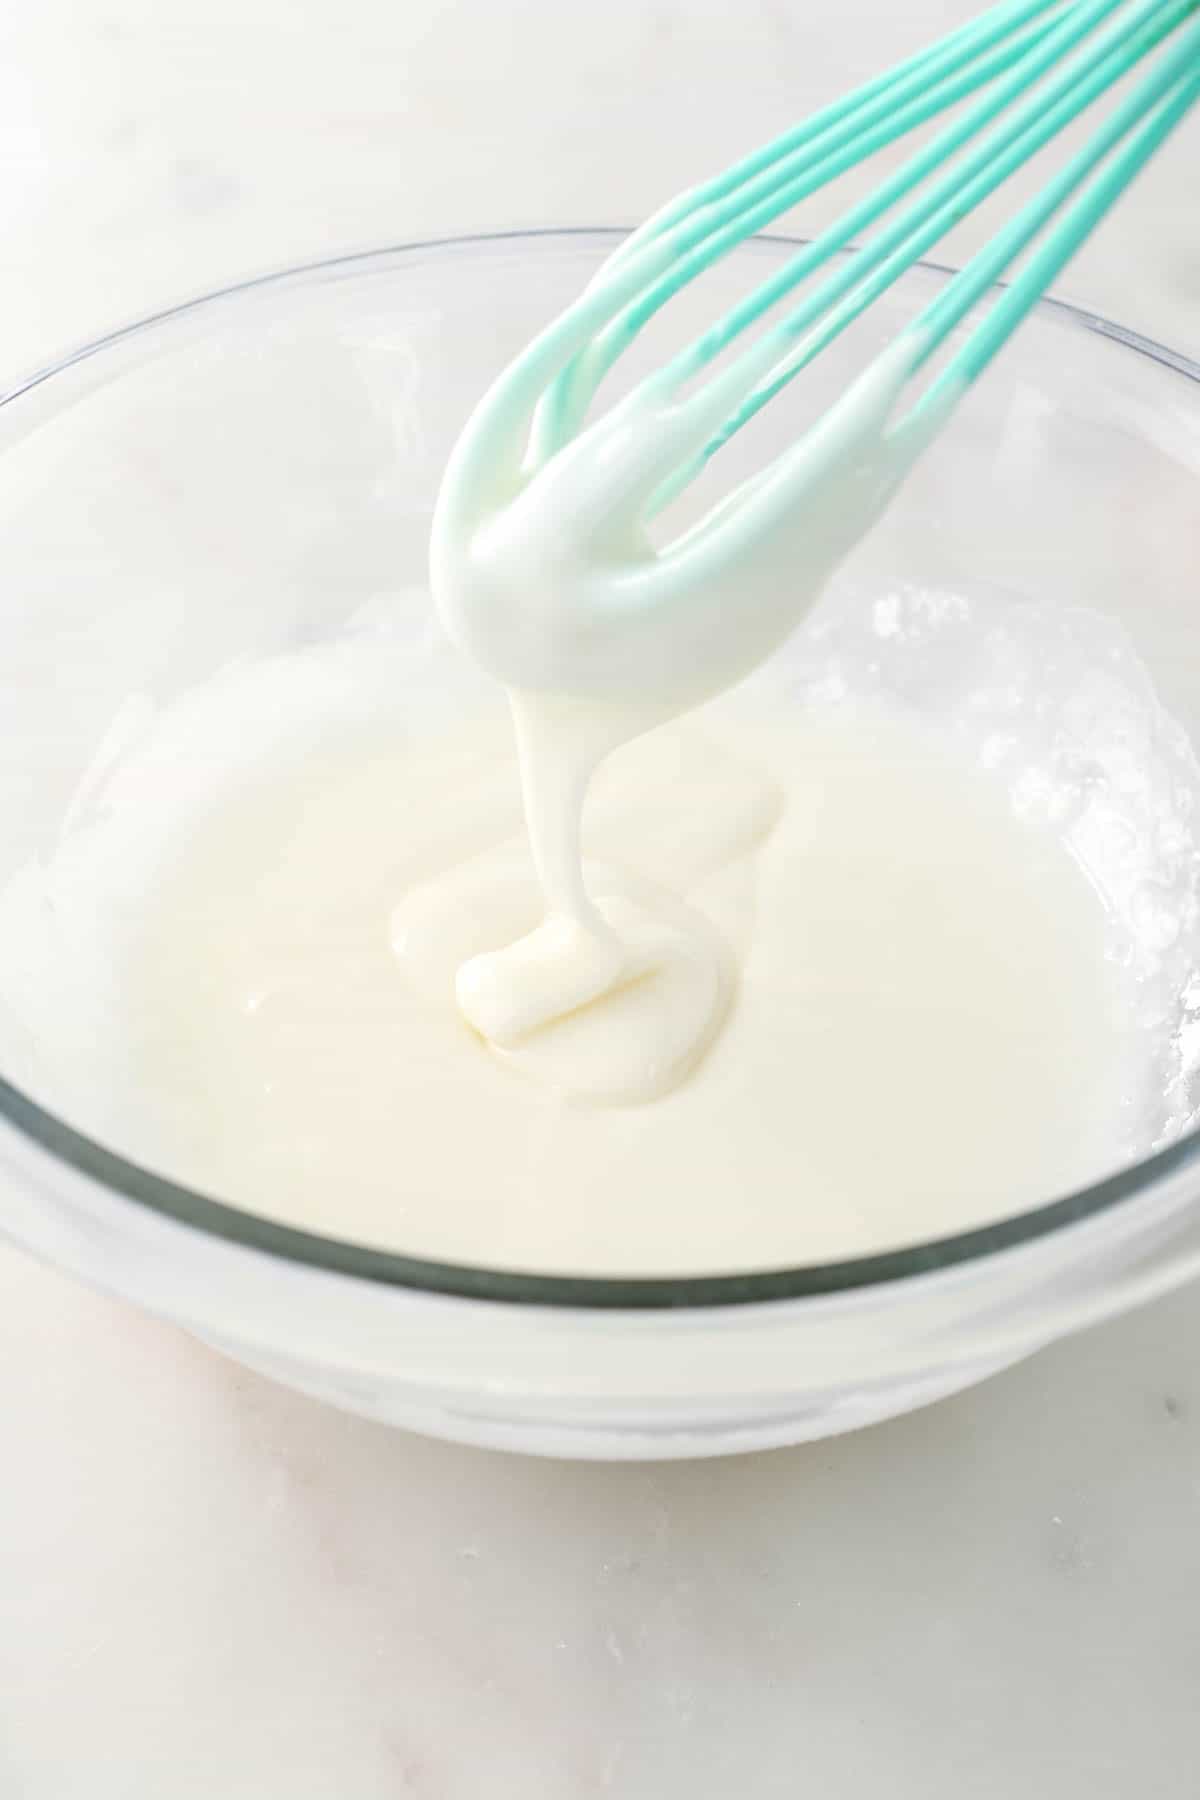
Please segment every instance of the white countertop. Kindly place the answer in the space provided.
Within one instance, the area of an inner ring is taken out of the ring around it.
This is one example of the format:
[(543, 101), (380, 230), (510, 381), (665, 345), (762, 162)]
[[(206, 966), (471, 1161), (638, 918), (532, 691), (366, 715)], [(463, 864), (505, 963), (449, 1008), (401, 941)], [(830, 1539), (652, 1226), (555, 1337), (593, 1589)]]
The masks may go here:
[[(922, 1800), (1191, 1800), (1200, 1739), (1200, 1297), (1186, 1293), (1050, 1352), (973, 1393), (907, 1420), (820, 1446), (718, 1464), (606, 1468), (503, 1459), (394, 1434), (318, 1407), (237, 1370), (184, 1336), (0, 1253), (0, 1795), (5, 1800), (462, 1800), (721, 1797)], [(0, 18), (0, 385), (69, 344), (170, 300), (288, 260), (470, 227), (626, 220), (972, 9), (962, 1), (610, 0), (595, 9), (552, 0), (207, 0), (45, 0)], [(1200, 240), (1194, 191), (1200, 120), (1193, 120), (1069, 274), (1064, 291), (1193, 353), (1200, 350)]]
[(970, 1394), (889, 1425), (802, 1449), (707, 1464), (570, 1465), (456, 1449), (356, 1421), (249, 1376), (172, 1330), (7, 1257), (0, 1260), (0, 1414), (5, 1426), (5, 1479), (0, 1488), (0, 1752), (5, 1800), (568, 1800), (611, 1793), (625, 1800), (797, 1800), (1134, 1800), (1193, 1800), (1200, 1724), (1200, 1304), (1190, 1292), (1047, 1353)]

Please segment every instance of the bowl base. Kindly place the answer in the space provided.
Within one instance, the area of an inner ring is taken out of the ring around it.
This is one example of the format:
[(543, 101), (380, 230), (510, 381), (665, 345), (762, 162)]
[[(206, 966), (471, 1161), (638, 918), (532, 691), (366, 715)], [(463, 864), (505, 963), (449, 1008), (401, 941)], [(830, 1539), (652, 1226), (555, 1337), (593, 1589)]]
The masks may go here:
[(661, 1421), (649, 1419), (643, 1410), (636, 1419), (622, 1419), (619, 1404), (588, 1417), (580, 1407), (567, 1418), (518, 1412), (480, 1412), (468, 1405), (448, 1405), (400, 1384), (335, 1376), (203, 1338), (208, 1345), (259, 1374), (340, 1409), (428, 1437), (479, 1448), (559, 1459), (594, 1461), (683, 1460), (733, 1455), (791, 1446), (844, 1434), (926, 1406), (970, 1387), (1024, 1359), (1037, 1345), (1016, 1356), (961, 1364), (925, 1375), (749, 1416), (716, 1411), (676, 1423), (680, 1413), (663, 1406)]

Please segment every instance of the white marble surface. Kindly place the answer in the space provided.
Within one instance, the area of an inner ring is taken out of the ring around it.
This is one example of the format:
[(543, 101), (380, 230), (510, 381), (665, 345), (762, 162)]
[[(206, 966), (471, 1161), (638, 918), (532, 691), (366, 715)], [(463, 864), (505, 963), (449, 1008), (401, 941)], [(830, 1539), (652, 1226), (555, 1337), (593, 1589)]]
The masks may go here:
[(568, 1800), (611, 1793), (625, 1800), (790, 1800), (811, 1794), (844, 1800), (1192, 1800), (1200, 1732), (1200, 1308), (1190, 1293), (1050, 1352), (969, 1395), (898, 1422), (822, 1445), (719, 1463), (612, 1467), (541, 1462), (451, 1448), (354, 1421), (247, 1375), (169, 1329), (7, 1258), (0, 1262), (0, 1408), (7, 1452), (0, 1494), (0, 1752), (5, 1800), (481, 1800)]
[[(1183, 1800), (1195, 1792), (1200, 1729), (1200, 1300), (1187, 1293), (1064, 1347), (929, 1413), (828, 1445), (718, 1465), (610, 1468), (522, 1462), (424, 1443), (325, 1411), (236, 1370), (180, 1334), (0, 1254), (0, 1795), (5, 1800), (348, 1800), (709, 1796), (1033, 1800)], [(595, 9), (558, 0), (207, 0), (43, 0), (0, 15), (0, 385), (69, 343), (174, 298), (286, 260), (463, 227), (624, 220), (970, 9), (961, 1), (608, 0)], [(1068, 293), (1193, 351), (1200, 349), (1200, 238), (1194, 205), (1200, 119), (1187, 128), (1064, 284)]]

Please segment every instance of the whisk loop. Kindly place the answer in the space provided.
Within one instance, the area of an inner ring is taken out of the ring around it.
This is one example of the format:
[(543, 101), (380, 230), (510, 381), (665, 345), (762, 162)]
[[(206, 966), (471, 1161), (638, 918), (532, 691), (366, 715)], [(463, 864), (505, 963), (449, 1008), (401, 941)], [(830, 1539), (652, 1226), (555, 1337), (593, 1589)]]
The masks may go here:
[[(450, 594), (467, 579), (458, 549), (485, 525), (511, 554), (510, 578), (529, 579), (532, 538), (524, 538), (532, 498), (553, 496), (560, 524), (552, 529), (561, 578), (577, 546), (605, 528), (630, 607), (719, 594), (720, 581), (704, 581), (807, 500), (812, 527), (826, 459), (839, 446), (855, 461), (858, 500), (828, 544), (832, 561), (869, 524), (935, 431), (1200, 94), (1200, 0), (1007, 0), (663, 208), (619, 247), (580, 296), (507, 368), (477, 409), (451, 458), (434, 525), (434, 585)], [(652, 550), (643, 528), (755, 414), (946, 234), (1126, 75), (1148, 65), (1089, 137), (871, 364), (851, 392), (793, 446), (664, 550)], [(964, 99), (972, 101), (875, 188), (606, 414), (588, 422), (598, 386), (650, 319), (689, 282), (791, 206)], [(909, 385), (989, 294), (987, 309), (915, 400)], [(811, 278), (819, 280), (743, 349), (738, 341)], [(479, 634), (481, 612), (474, 606), (465, 635)], [(710, 364), (732, 348), (732, 359), (709, 375)], [(996, 286), (1028, 250), (1009, 286)]]

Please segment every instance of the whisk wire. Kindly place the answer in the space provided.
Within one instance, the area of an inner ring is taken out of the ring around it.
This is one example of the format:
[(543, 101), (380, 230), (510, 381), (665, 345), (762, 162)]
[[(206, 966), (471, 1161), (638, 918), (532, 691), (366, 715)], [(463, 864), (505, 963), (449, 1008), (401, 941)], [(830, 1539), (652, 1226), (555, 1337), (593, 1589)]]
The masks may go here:
[[(1167, 37), (1197, 7), (1194, 0), (1154, 0), (1106, 35), (1048, 88), (1019, 109), (962, 164), (849, 261), (758, 343), (742, 365), (748, 370), (771, 358), (817, 318), (824, 320), (761, 380), (672, 486), (674, 492), (775, 395), (946, 233), (1119, 78)], [(1198, 58), (1194, 44), (1185, 41), (1028, 206), (980, 251), (918, 321), (926, 359), (1105, 154)], [(676, 359), (674, 374), (690, 373), (714, 353), (706, 337)], [(741, 309), (741, 328), (763, 309), (755, 294)], [(711, 336), (725, 330), (724, 320)]]
[[(936, 404), (940, 390), (964, 386), (975, 380), (1147, 162), (1200, 98), (1200, 27), (1190, 29), (1169, 60), (1132, 94), (1093, 142), (1078, 154), (1060, 179), (1062, 199), (1075, 189), (1115, 143), (1152, 109), (1127, 144), (1064, 215), (1056, 231), (1036, 250), (1016, 280), (1007, 287), (919, 404)], [(992, 259), (1007, 266), (1040, 228), (1046, 212), (1046, 196), (1041, 196), (1012, 221), (995, 246)], [(950, 306), (949, 288), (941, 298), (947, 305), (937, 333), (939, 343), (971, 304), (970, 292), (983, 273), (964, 286), (963, 295)]]
[[(903, 82), (891, 77), (871, 86), (866, 103), (834, 107), (825, 129), (803, 132), (801, 146), (779, 152), (795, 133), (737, 167), (741, 170), (680, 198), (630, 238), (600, 272), (597, 283), (648, 243), (667, 237), (679, 253), (560, 374), (538, 409), (531, 444), (530, 466), (546, 461), (579, 428), (600, 381), (648, 322), (678, 291), (733, 248), (819, 189), (1013, 67), (1054, 31), (1054, 15), (1061, 14), (1061, 0), (1023, 0), (1019, 7), (1006, 6), (976, 24), (989, 27), (920, 60)], [(958, 125), (917, 157), (918, 171), (909, 166), (869, 198), (842, 227), (842, 244), (903, 194), (1006, 103), (1002, 98)], [(1089, 13), (1099, 18), (1119, 4), (1120, 0), (1090, 0)], [(774, 301), (767, 299), (754, 306), (751, 319)], [(1024, 75), (1014, 91), (1023, 91), (1031, 77)], [(911, 92), (914, 97), (902, 106), (897, 100)], [(716, 204), (707, 197), (719, 185)]]
[[(987, 90), (884, 182), (629, 395), (619, 408), (649, 408), (657, 423), (624, 475), (605, 474), (637, 491), (640, 514), (648, 518), (686, 485), (715, 451), (929, 249), (1085, 109), (1178, 31), (1178, 36), (1075, 154), (886, 348), (862, 377), (875, 429), (913, 456), (1200, 95), (1200, 0), (1021, 0), (1001, 6), (666, 207), (615, 254), (577, 299), (520, 354), (486, 395), (458, 446), (443, 496), (446, 521), (518, 493), (580, 433), (595, 389), (612, 362), (665, 300), (791, 201), (798, 182), (806, 194), (908, 128), (917, 113), (930, 118), (954, 91)], [(916, 194), (800, 301), (714, 375), (680, 390), (778, 302), (916, 190)], [(1027, 249), (1026, 262), (908, 412), (889, 426), (901, 389)], [(786, 503), (789, 487), (763, 470), (749, 511)]]
[(723, 200), (763, 174), (791, 159), (795, 152), (824, 137), (828, 141), (828, 133), (856, 116), (858, 129), (896, 109), (901, 97), (923, 92), (998, 46), (1031, 21), (1042, 20), (1036, 31), (1048, 30), (1045, 15), (1060, 11), (1073, 0), (1006, 0), (837, 100), (700, 185), (676, 196), (627, 238), (608, 260), (609, 267), (701, 209)]

